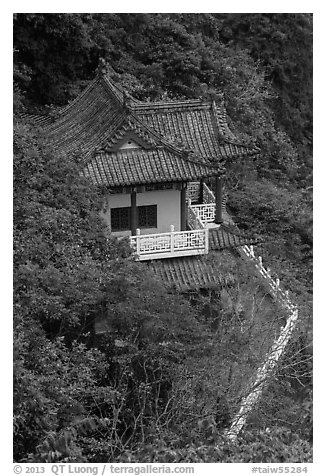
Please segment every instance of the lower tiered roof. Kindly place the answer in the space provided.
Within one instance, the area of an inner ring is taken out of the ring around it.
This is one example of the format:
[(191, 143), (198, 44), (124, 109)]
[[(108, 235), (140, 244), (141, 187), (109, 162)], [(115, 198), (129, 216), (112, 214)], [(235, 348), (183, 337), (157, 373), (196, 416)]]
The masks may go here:
[(166, 182), (193, 181), (199, 178), (210, 177), (218, 174), (217, 170), (208, 164), (206, 164), (189, 159), (180, 153), (173, 152), (162, 147), (150, 150), (142, 149), (127, 150), (109, 153), (105, 152), (99, 152), (86, 166), (84, 170), (85, 176), (90, 178), (94, 184), (114, 187), (117, 186), (128, 186), (134, 184), (152, 184)]
[(150, 268), (166, 285), (175, 287), (179, 291), (183, 292), (202, 289), (217, 288), (230, 284), (234, 281), (232, 273), (222, 273), (218, 262), (213, 260), (215, 252), (211, 252), (209, 255), (200, 257), (196, 256), (151, 261), (148, 265)]
[(256, 240), (241, 235), (226, 225), (222, 225), (218, 228), (213, 228), (209, 230), (209, 251), (208, 255), (196, 256), (189, 256), (178, 258), (169, 258), (147, 262), (148, 266), (153, 270), (156, 275), (160, 278), (168, 285), (176, 287), (179, 291), (188, 291), (194, 289), (201, 289), (216, 288), (233, 283), (233, 275), (221, 270), (219, 256), (221, 252), (230, 252), (235, 249), (246, 244), (255, 244)]

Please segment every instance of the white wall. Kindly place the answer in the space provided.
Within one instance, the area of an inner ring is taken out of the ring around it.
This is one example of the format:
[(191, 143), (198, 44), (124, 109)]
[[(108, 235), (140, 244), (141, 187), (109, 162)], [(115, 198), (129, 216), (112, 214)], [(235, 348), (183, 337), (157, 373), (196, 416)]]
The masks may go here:
[[(174, 225), (175, 231), (179, 231), (181, 218), (180, 215), (180, 206), (181, 192), (178, 190), (161, 190), (157, 191), (152, 191), (141, 193), (137, 193), (136, 198), (136, 206), (153, 205), (157, 205), (157, 228), (141, 229), (141, 234), (161, 233), (170, 231), (170, 225)], [(113, 195), (109, 195), (108, 200), (109, 206), (105, 213), (101, 213), (101, 215), (109, 226), (110, 224), (110, 208), (126, 207), (131, 206), (130, 194), (115, 194)], [(124, 231), (122, 232), (114, 232), (113, 235), (118, 236), (128, 236), (132, 233), (129, 231)]]
[(174, 225), (175, 232), (180, 230), (180, 191), (176, 190), (162, 190), (160, 191), (154, 191), (137, 194), (137, 206), (148, 205), (157, 205), (157, 228), (145, 229), (141, 229), (141, 234), (160, 233), (170, 231), (170, 225)]

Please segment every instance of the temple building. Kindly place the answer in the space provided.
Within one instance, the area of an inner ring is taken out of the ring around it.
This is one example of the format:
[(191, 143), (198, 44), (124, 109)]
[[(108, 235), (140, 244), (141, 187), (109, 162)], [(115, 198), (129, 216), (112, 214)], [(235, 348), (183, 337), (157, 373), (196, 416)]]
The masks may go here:
[(119, 237), (129, 237), (137, 259), (145, 262), (165, 281), (181, 289), (202, 288), (217, 285), (219, 281), (218, 271), (214, 267), (214, 260), (205, 261), (205, 256), (222, 250), (235, 248), (249, 242), (232, 227), (225, 206), (223, 179), (229, 160), (236, 157), (242, 159), (259, 153), (258, 149), (241, 144), (229, 129), (223, 101), (197, 99), (173, 101), (142, 102), (130, 96), (104, 72), (99, 72), (96, 77), (80, 95), (67, 106), (61, 109), (55, 118), (48, 117), (34, 120), (40, 126), (53, 148), (60, 154), (80, 154), (85, 164), (82, 173), (103, 190), (103, 208), (101, 214), (109, 233)]

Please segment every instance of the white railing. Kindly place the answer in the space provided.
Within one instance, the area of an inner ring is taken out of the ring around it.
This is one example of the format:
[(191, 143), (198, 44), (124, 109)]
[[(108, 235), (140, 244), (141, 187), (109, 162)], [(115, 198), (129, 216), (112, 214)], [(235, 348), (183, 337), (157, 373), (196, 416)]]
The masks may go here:
[(187, 184), (187, 188), (186, 195), (187, 199), (193, 201), (191, 202), (195, 202), (199, 200), (200, 196), (200, 182), (190, 182)]
[(207, 183), (203, 183), (203, 203), (207, 204), (211, 204), (214, 203), (215, 205), (215, 196), (214, 194), (206, 184)]
[(214, 222), (215, 218), (215, 207), (216, 207), (215, 203), (206, 203), (208, 204), (195, 205), (191, 205), (191, 207), (194, 211), (197, 217), (201, 220), (203, 224), (210, 223)]
[(256, 257), (252, 246), (245, 245), (240, 249), (243, 254), (252, 261), (255, 267), (263, 278), (268, 286), (271, 293), (277, 302), (287, 311), (288, 316), (285, 327), (281, 327), (279, 336), (274, 342), (266, 357), (265, 361), (257, 372), (255, 380), (248, 393), (242, 401), (239, 410), (233, 419), (230, 427), (226, 432), (226, 437), (232, 440), (236, 439), (241, 430), (245, 425), (250, 414), (260, 398), (264, 389), (266, 388), (269, 378), (275, 368), (294, 332), (299, 315), (297, 306), (291, 302), (288, 291), (283, 291), (280, 286), (280, 282), (279, 278), (274, 279), (271, 275), (270, 269), (263, 266), (261, 256)]
[(262, 263), (262, 257), (260, 256), (256, 257), (254, 250), (252, 245), (250, 246), (245, 245), (240, 248), (240, 251), (250, 258), (253, 263), (255, 267), (263, 278), (264, 278), (266, 283), (269, 287), (269, 289), (274, 298), (284, 307), (289, 310), (293, 311), (296, 307), (291, 301), (289, 295), (289, 291), (283, 291), (280, 286), (280, 281), (278, 277), (274, 279), (271, 275), (271, 271), (269, 268), (265, 268)]
[(166, 233), (153, 234), (147, 235), (140, 235), (140, 230), (137, 228), (137, 235), (130, 237), (131, 246), (133, 247), (140, 261), (144, 260), (148, 260), (168, 258), (208, 254), (208, 229), (201, 229), (186, 231), (180, 231), (174, 232), (174, 227), (171, 225), (171, 231)]
[[(203, 186), (203, 203), (206, 204), (211, 204), (216, 203), (215, 196), (208, 186), (204, 183)], [(227, 192), (225, 188), (223, 188), (222, 201), (221, 205), (222, 207), (222, 213), (226, 214), (226, 205), (228, 197), (228, 196)]]
[(280, 335), (274, 342), (266, 357), (266, 359), (262, 366), (258, 369), (255, 380), (251, 387), (251, 389), (242, 401), (239, 411), (233, 419), (230, 427), (226, 432), (225, 436), (231, 440), (235, 440), (242, 429), (245, 425), (250, 414), (255, 406), (258, 402), (261, 396), (263, 391), (266, 387), (268, 380), (276, 366), (292, 336), (294, 330), (296, 326), (296, 322), (298, 318), (298, 310), (296, 307), (289, 315), (285, 327), (281, 328)]
[(191, 202), (189, 199), (189, 204), (203, 224), (210, 223), (214, 222), (215, 218), (215, 214), (216, 206), (215, 197), (213, 193), (205, 183), (203, 183), (203, 204), (191, 204)]
[(205, 183), (203, 183), (203, 204), (192, 204), (200, 199), (200, 182), (189, 182), (187, 190), (188, 212), (188, 222), (191, 228), (194, 229), (200, 228), (196, 222), (194, 215), (195, 214), (198, 220), (205, 226), (206, 223), (210, 223), (214, 222), (215, 218), (215, 212), (216, 206), (215, 201), (215, 197), (213, 193)]
[(188, 225), (192, 230), (203, 229), (205, 228), (205, 225), (200, 218), (196, 212), (195, 213), (194, 207), (191, 203), (191, 202), (190, 198), (188, 201), (187, 214), (187, 223)]

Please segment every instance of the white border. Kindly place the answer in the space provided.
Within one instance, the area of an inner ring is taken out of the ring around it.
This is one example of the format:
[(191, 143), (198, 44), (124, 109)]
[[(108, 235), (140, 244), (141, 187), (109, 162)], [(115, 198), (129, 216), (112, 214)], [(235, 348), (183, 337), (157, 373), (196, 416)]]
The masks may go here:
[[(314, 420), (315, 424), (314, 461), (312, 465), (308, 464), (308, 474), (324, 475), (323, 460), (324, 456), (325, 400), (324, 388), (325, 370), (325, 355), (322, 351), (324, 346), (326, 313), (324, 311), (324, 300), (325, 286), (323, 276), (325, 248), (325, 197), (322, 192), (324, 188), (324, 164), (326, 160), (325, 146), (322, 142), (325, 136), (324, 105), (324, 92), (325, 74), (323, 66), (326, 62), (326, 53), (324, 32), (325, 26), (325, 10), (321, 1), (278, 1), (269, 2), (255, 1), (199, 2), (179, 1), (158, 3), (121, 1), (114, 3), (107, 1), (69, 1), (46, 2), (42, 1), (14, 1), (9, 5), (3, 5), (0, 17), (1, 25), (1, 90), (2, 94), (1, 147), (1, 238), (2, 264), (1, 268), (2, 312), (1, 347), (2, 379), (3, 387), (1, 404), (2, 416), (1, 462), (8, 466), (8, 471), (2, 470), (2, 474), (12, 474), (12, 389), (12, 342), (10, 337), (12, 333), (12, 147), (12, 72), (12, 16), (14, 12), (68, 12), (112, 13), (157, 12), (167, 13), (172, 12), (196, 13), (217, 12), (222, 7), (220, 12), (235, 13), (257, 13), (261, 12), (280, 13), (289, 13), (306, 12), (314, 13), (314, 109), (314, 155), (315, 159), (314, 174), (315, 199), (314, 212), (315, 280), (314, 291), (315, 316), (314, 337), (315, 358), (314, 379), (315, 384), (314, 401)], [(196, 474), (250, 474), (251, 464), (196, 464)], [(267, 466), (258, 464), (254, 466)]]

